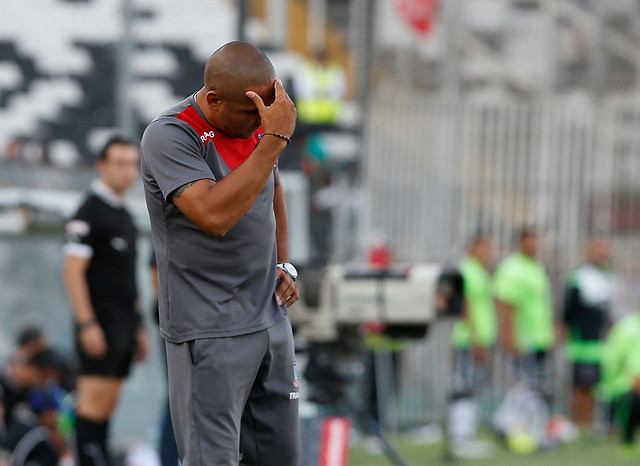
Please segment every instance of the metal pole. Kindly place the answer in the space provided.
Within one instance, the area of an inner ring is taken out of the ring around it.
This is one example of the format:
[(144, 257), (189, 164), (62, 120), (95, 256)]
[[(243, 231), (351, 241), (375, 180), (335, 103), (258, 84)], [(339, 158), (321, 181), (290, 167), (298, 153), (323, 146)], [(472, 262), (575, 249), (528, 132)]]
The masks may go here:
[(592, 0), (591, 4), (594, 20), (594, 27), (590, 37), (589, 75), (589, 84), (594, 94), (599, 97), (603, 87), (605, 72), (605, 53), (603, 39), (603, 25), (602, 8), (600, 0)]
[(135, 18), (135, 11), (133, 7), (133, 0), (122, 0), (122, 12), (123, 34), (120, 41), (117, 53), (115, 100), (116, 114), (116, 126), (122, 135), (132, 138), (137, 138), (135, 117), (129, 96), (133, 81), (133, 77), (130, 65), (132, 56), (135, 50), (135, 40), (133, 34), (133, 29)]
[[(370, 72), (373, 60), (373, 40), (372, 29), (373, 13), (375, 2), (368, 0), (350, 0), (349, 7), (349, 17), (348, 30), (349, 46), (351, 53), (351, 66), (354, 78), (357, 100), (361, 116), (357, 129), (357, 136), (361, 142), (362, 151), (359, 155), (359, 164), (355, 172), (354, 178), (359, 179), (362, 161), (367, 155), (368, 149), (367, 145), (366, 124), (369, 118)], [(352, 242), (356, 251), (362, 253), (365, 248), (364, 240), (367, 226), (362, 212), (358, 212), (354, 221), (356, 226), (353, 232)], [(358, 182), (352, 178), (352, 183)]]
[(554, 1), (548, 2), (548, 13), (545, 31), (547, 55), (547, 71), (546, 90), (549, 95), (554, 94), (557, 88), (558, 76), (558, 38), (559, 36), (558, 31), (559, 27), (558, 22), (558, 4)]
[(308, 0), (307, 39), (307, 50), (311, 52), (318, 50), (325, 50), (326, 46), (326, 37), (327, 7), (327, 0)]
[(443, 69), (440, 108), (441, 113), (440, 132), (439, 163), (440, 174), (437, 182), (433, 187), (438, 199), (433, 211), (441, 221), (439, 228), (445, 230), (433, 236), (440, 239), (441, 244), (436, 244), (438, 252), (445, 251), (449, 245), (444, 243), (453, 239), (455, 233), (453, 229), (454, 192), (455, 186), (454, 177), (456, 172), (454, 168), (456, 159), (459, 155), (459, 137), (460, 119), (458, 103), (461, 85), (459, 59), (459, 50), (457, 42), (460, 25), (461, 8), (459, 0), (442, 0), (441, 5), (444, 10), (445, 58)]
[(272, 47), (276, 50), (282, 50), (287, 45), (288, 37), (288, 29), (289, 25), (288, 18), (288, 0), (269, 0), (267, 17), (270, 28)]
[(247, 14), (247, 0), (238, 0), (237, 23), (237, 39), (240, 41), (245, 41), (245, 22)]
[(441, 2), (443, 10), (444, 26), (445, 59), (442, 71), (442, 89), (444, 94), (450, 97), (455, 97), (459, 94), (460, 88), (459, 61), (458, 56), (459, 54), (457, 44), (457, 32), (459, 24), (460, 10), (460, 5), (458, 0), (447, 0)]
[(352, 65), (356, 82), (356, 91), (363, 115), (365, 115), (367, 104), (370, 81), (369, 76), (372, 60), (372, 40), (371, 25), (373, 14), (373, 3), (369, 0), (351, 0), (349, 12), (349, 43), (351, 51)]

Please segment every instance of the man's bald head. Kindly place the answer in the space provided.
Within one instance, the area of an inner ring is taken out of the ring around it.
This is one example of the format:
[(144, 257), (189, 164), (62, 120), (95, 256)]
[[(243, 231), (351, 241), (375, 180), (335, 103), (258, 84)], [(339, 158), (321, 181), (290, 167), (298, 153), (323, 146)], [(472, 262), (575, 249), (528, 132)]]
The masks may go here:
[(252, 44), (247, 42), (234, 41), (224, 45), (213, 53), (205, 67), (204, 78), (204, 84), (207, 91), (215, 90), (228, 99), (237, 99), (246, 98), (245, 93), (248, 89), (272, 86), (275, 79), (275, 71), (272, 64), (264, 53)]

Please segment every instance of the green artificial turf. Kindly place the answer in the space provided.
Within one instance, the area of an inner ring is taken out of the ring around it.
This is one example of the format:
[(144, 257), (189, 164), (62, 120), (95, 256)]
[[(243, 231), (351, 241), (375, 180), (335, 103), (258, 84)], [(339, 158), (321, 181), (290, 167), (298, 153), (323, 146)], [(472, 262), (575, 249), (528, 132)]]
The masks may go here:
[[(400, 437), (394, 440), (396, 447), (406, 462), (411, 466), (441, 465), (484, 466), (522, 466), (537, 465), (554, 466), (558, 465), (595, 466), (615, 466), (640, 465), (640, 450), (636, 449), (634, 454), (625, 453), (615, 441), (580, 439), (552, 450), (543, 451), (528, 455), (520, 455), (510, 452), (503, 446), (496, 443), (495, 455), (489, 459), (453, 459), (447, 462), (442, 443), (426, 445)], [(350, 450), (348, 466), (386, 466), (394, 464), (384, 455), (370, 453), (363, 445), (356, 445)]]

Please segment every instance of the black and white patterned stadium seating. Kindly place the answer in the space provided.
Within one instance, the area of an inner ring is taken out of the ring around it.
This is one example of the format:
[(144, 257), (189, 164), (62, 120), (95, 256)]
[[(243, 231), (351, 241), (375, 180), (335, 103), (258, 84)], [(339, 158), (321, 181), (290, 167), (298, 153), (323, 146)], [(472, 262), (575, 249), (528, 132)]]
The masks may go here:
[[(118, 41), (122, 34), (122, 2), (111, 0), (33, 0), (4, 2), (0, 9), (0, 154), (1, 161), (12, 141), (23, 140), (46, 144), (50, 161), (55, 164), (68, 165), (91, 160), (102, 136), (116, 127), (115, 96)], [(199, 88), (202, 82), (202, 68), (211, 52), (224, 43), (234, 39), (237, 20), (233, 0), (137, 0), (133, 2), (136, 12), (133, 31), (137, 44), (130, 63), (134, 81), (129, 93), (135, 110), (137, 133), (158, 113)], [(255, 19), (248, 22), (248, 32), (259, 33), (260, 25)]]

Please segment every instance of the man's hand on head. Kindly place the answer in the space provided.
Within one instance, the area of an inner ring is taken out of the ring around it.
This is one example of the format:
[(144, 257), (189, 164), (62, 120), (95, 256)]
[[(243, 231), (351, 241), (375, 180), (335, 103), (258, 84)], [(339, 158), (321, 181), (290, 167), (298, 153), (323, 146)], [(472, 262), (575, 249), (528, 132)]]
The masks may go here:
[(261, 97), (255, 91), (247, 91), (246, 96), (253, 101), (259, 113), (261, 119), (261, 123), (265, 133), (272, 133), (282, 135), (288, 138), (291, 137), (295, 128), (297, 113), (295, 106), (293, 102), (285, 91), (281, 81), (278, 78), (274, 83), (275, 97), (274, 101), (271, 105), (267, 107)]

